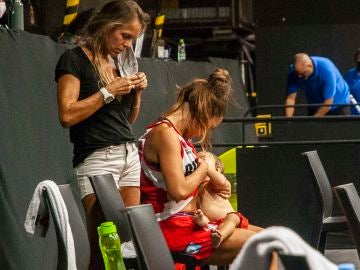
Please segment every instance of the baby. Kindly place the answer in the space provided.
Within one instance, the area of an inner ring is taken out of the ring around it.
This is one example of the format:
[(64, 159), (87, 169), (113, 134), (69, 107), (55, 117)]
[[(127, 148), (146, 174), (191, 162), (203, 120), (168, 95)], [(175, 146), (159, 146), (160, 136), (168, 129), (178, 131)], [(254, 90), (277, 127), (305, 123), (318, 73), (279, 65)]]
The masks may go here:
[(251, 225), (249, 225), (248, 220), (242, 214), (235, 212), (228, 199), (231, 194), (231, 184), (226, 178), (223, 173), (224, 168), (222, 162), (215, 154), (208, 152), (200, 152), (199, 157), (204, 159), (208, 164), (208, 180), (199, 189), (199, 194), (197, 203), (198, 205), (198, 209), (195, 213), (193, 219), (196, 224), (203, 227), (209, 227), (212, 231), (212, 241), (213, 247), (217, 247), (232, 234), (236, 227), (257, 231), (261, 230), (261, 228)]

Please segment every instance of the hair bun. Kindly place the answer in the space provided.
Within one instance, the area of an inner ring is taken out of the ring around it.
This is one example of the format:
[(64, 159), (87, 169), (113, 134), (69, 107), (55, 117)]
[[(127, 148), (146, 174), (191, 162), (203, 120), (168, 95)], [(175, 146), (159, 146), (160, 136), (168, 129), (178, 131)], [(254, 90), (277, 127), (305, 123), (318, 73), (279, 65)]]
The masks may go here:
[(210, 75), (208, 79), (208, 84), (210, 88), (214, 92), (216, 96), (220, 97), (225, 95), (228, 98), (232, 91), (232, 87), (231, 84), (232, 84), (230, 75), (228, 71), (224, 69), (218, 68), (211, 74)]
[(214, 80), (220, 80), (225, 83), (230, 83), (231, 81), (229, 73), (227, 70), (218, 68), (211, 74), (210, 73), (209, 80), (208, 78), (209, 83)]

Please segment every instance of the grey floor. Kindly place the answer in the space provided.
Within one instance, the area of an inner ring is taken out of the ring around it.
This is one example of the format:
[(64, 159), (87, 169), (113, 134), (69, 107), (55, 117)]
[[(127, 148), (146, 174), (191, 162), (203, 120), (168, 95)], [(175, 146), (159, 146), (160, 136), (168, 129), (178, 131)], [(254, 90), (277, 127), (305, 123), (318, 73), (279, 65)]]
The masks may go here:
[(356, 268), (360, 270), (360, 263), (358, 254), (356, 249), (332, 249), (330, 250), (326, 250), (325, 253), (325, 257), (329, 259), (331, 261), (336, 264), (345, 263), (351, 263), (355, 264)]
[[(360, 270), (360, 262), (358, 254), (356, 249), (331, 249), (325, 251), (325, 257), (335, 264), (347, 263), (351, 263), (355, 264), (357, 270)], [(280, 266), (279, 264), (279, 270), (284, 270), (284, 269), (281, 264)]]

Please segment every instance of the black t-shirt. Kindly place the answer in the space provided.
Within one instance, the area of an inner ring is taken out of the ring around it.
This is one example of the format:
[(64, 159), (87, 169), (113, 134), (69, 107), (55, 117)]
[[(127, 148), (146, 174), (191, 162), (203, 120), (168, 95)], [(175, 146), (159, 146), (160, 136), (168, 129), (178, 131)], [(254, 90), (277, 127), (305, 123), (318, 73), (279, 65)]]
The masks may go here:
[[(74, 145), (74, 150), (73, 165), (74, 167), (83, 161), (89, 155), (96, 150), (107, 146), (121, 144), (127, 142), (134, 142), (135, 138), (132, 132), (131, 127), (127, 119), (132, 101), (132, 94), (124, 96), (119, 101), (116, 97), (111, 103), (105, 105), (88, 118), (70, 128), (70, 140)], [(85, 99), (98, 91), (103, 86), (89, 59), (80, 47), (75, 47), (64, 52), (57, 64), (55, 72), (55, 78), (56, 82), (63, 74), (71, 74), (80, 80), (80, 89), (79, 100)]]

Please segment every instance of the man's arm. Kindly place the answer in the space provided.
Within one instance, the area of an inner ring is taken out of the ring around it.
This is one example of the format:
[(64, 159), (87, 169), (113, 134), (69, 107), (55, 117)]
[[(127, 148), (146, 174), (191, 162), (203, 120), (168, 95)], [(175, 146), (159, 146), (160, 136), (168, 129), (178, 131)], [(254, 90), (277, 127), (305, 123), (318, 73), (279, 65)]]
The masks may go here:
[[(288, 95), (285, 101), (285, 105), (288, 106), (286, 105), (291, 105), (291, 106), (295, 105), (295, 104), (297, 93), (295, 92), (296, 93), (292, 93)], [(295, 110), (294, 107), (286, 107), (285, 110), (285, 116), (290, 117), (292, 117), (294, 113)]]
[(323, 105), (331, 105), (329, 106), (323, 106), (319, 107), (319, 109), (315, 112), (314, 116), (320, 117), (321, 116), (325, 116), (330, 110), (331, 106), (333, 103), (333, 98), (328, 98), (330, 99), (326, 99), (322, 104)]

